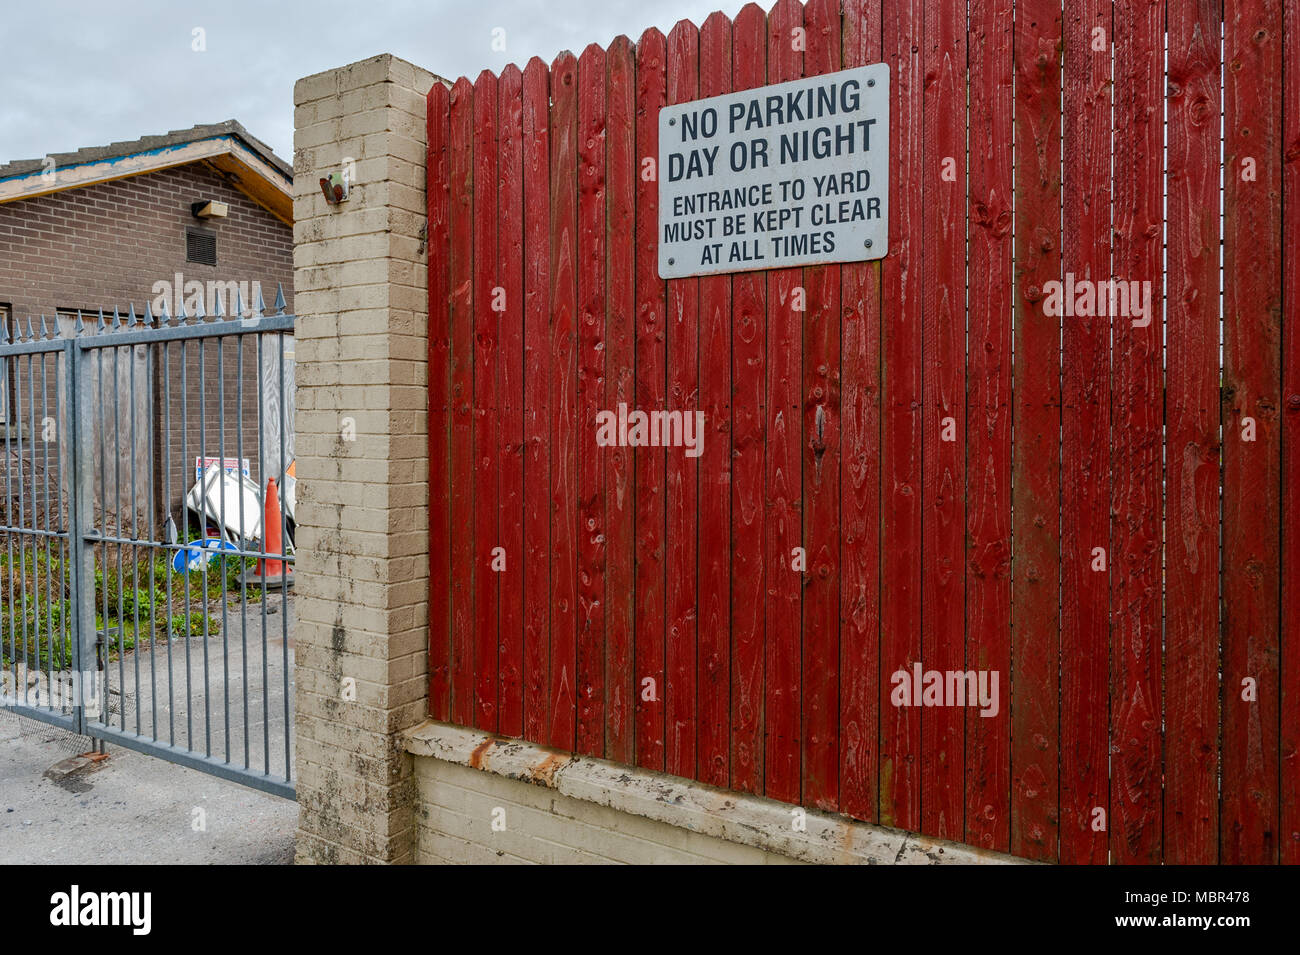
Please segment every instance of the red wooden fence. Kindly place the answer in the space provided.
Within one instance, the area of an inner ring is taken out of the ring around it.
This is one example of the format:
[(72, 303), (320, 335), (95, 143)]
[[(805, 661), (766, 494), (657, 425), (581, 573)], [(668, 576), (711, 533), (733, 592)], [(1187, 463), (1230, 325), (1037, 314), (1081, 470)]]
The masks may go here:
[[(1058, 0), (786, 0), (641, 35), (429, 92), (430, 714), (440, 719), (1028, 857), (1071, 862), (1300, 862), (1300, 335), (1283, 329), (1300, 296), (1300, 6), (1271, 0), (1104, 0), (1061, 6)], [(891, 66), (890, 251), (882, 261), (662, 281), (656, 272), (658, 116), (661, 106), (881, 61)], [(619, 407), (704, 411), (704, 449), (597, 447), (596, 414)], [(997, 715), (967, 706), (895, 706), (893, 673), (929, 670), (1000, 674)], [(1073, 279), (1150, 281), (1150, 322), (1049, 309), (1053, 286)]]

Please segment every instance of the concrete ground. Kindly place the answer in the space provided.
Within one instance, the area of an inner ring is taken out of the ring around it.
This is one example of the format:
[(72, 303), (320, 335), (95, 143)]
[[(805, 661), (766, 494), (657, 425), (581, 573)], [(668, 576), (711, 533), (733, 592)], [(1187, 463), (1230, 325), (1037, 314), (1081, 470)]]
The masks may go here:
[[(94, 747), (89, 739), (0, 708), (0, 863), (291, 864), (298, 807), (294, 802), (108, 743), (106, 760), (79, 757)], [(213, 755), (225, 758), (225, 714), (227, 698), (231, 705), (231, 761), (243, 765), (243, 710), (247, 699), (250, 724), (250, 763), (261, 768), (268, 743), (273, 771), (284, 772), (284, 645), (280, 615), (267, 619), (267, 651), (263, 660), (261, 609), (251, 608), (246, 617), (233, 609), (226, 622), (226, 643), (218, 637), (208, 639), (208, 689), (205, 708), (202, 637), (171, 641), (171, 671), (166, 670), (166, 645), (124, 656), (121, 684), (116, 660), (110, 661), (110, 724), (116, 727), (124, 715), (128, 731), (134, 731), (137, 712), (147, 735), (156, 714), (160, 738), (168, 739), (170, 725), (177, 725), (177, 742), (185, 746), (185, 723), (193, 725), (195, 749), (204, 750), (210, 726)], [(263, 731), (262, 686), (267, 688), (268, 733)], [(169, 672), (177, 695), (173, 706), (165, 699)], [(186, 669), (191, 677), (189, 706), (183, 698)], [(137, 662), (142, 678), (134, 680)]]

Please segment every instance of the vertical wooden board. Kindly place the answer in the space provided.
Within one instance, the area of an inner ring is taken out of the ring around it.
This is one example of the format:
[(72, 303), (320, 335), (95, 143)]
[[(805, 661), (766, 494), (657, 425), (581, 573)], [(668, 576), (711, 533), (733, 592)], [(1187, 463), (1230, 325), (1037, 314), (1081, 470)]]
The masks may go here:
[(967, 711), (966, 842), (986, 848), (1007, 851), (1010, 837), (1010, 788), (1011, 573), (1012, 199), (1013, 187), (1012, 0), (973, 0), (970, 7), (969, 57), (970, 67), (970, 176), (969, 351), (967, 417), (967, 520), (968, 532), (967, 599), (967, 666), (999, 673), (999, 709), (993, 717)]
[[(924, 80), (924, 205), (922, 213), (922, 508), (922, 662), (925, 669), (946, 673), (965, 671), (965, 396), (965, 213), (966, 169), (965, 4), (942, 0), (927, 0), (922, 65)], [(922, 832), (938, 837), (961, 838), (964, 834), (965, 709), (950, 705), (926, 709), (921, 717)]]
[[(881, 596), (880, 557), (880, 400), (881, 264), (875, 262), (843, 265), (841, 279), (841, 414), (840, 699), (840, 810), (870, 823), (877, 819), (879, 714), (879, 655)], [(845, 0), (843, 7), (842, 62), (846, 69), (881, 61), (881, 0)]]
[(882, 266), (882, 443), (881, 547), (882, 599), (880, 687), (879, 817), (881, 824), (916, 831), (921, 827), (920, 800), (921, 709), (892, 702), (899, 679), (910, 681), (921, 654), (921, 421), (922, 379), (921, 348), (923, 144), (922, 99), (924, 85), (919, 52), (923, 33), (922, 0), (909, 0), (890, 6), (884, 19), (882, 49), (891, 71), (890, 251)]
[(473, 442), (474, 505), (473, 629), (475, 686), (474, 726), (496, 732), (498, 716), (499, 573), (493, 568), (494, 554), (500, 542), (500, 429), (498, 397), (500, 314), (498, 310), (500, 279), (497, 269), (498, 195), (498, 163), (497, 146), (498, 116), (497, 77), (485, 69), (474, 83), (474, 283)]
[(1059, 318), (1044, 313), (1045, 283), (1060, 280), (1060, 92), (1061, 9), (1055, 0), (1028, 0), (1017, 4), (1015, 30), (1016, 95), (1015, 308), (1013, 519), (1012, 795), (1011, 848), (1013, 853), (1035, 859), (1056, 859), (1058, 819), (1059, 483)]
[(578, 217), (577, 251), (578, 313), (577, 442), (578, 566), (577, 719), (576, 752), (592, 756), (603, 756), (605, 692), (605, 470), (610, 449), (597, 446), (597, 416), (606, 409), (605, 337), (607, 228), (605, 202), (606, 57), (603, 49), (591, 43), (578, 60), (578, 134), (577, 139)]
[[(606, 162), (608, 241), (607, 247), (606, 408), (616, 410), (621, 404), (634, 409), (635, 271), (635, 192), (639, 166), (635, 148), (635, 63), (630, 39), (620, 35), (608, 48)], [(605, 749), (608, 758), (629, 765), (634, 762), (633, 702), (635, 691), (633, 650), (635, 529), (634, 524), (635, 486), (631, 447), (606, 448), (608, 459), (606, 470), (606, 680), (607, 704)]]
[(549, 720), (548, 713), (551, 590), (550, 501), (550, 393), (551, 371), (549, 316), (550, 280), (549, 75), (547, 64), (535, 57), (525, 67), (523, 79), (524, 312), (524, 544), (526, 559), (524, 570), (524, 737), (540, 744), (548, 739)]
[[(805, 500), (802, 540), (808, 560), (802, 599), (802, 688), (801, 693), (802, 803), (826, 810), (839, 809), (839, 669), (841, 396), (840, 265), (805, 268), (806, 310), (803, 315), (802, 426), (801, 455)], [(839, 0), (808, 0), (804, 13), (807, 38), (803, 74), (809, 76), (839, 71), (841, 61), (841, 29)]]
[[(1222, 864), (1271, 864), (1278, 859), (1278, 727), (1280, 579), (1279, 574), (1281, 290), (1282, 3), (1277, 0), (1234, 0), (1225, 4), (1224, 283), (1223, 454), (1223, 778), (1220, 827)], [(1254, 700), (1243, 699), (1246, 679), (1254, 680)], [(1254, 422), (1254, 440), (1247, 440), (1250, 423)]]
[[(764, 657), (765, 635), (764, 508), (766, 305), (766, 272), (736, 273), (732, 285), (732, 544), (731, 787), (743, 792), (763, 792), (764, 724)], [(736, 90), (756, 88), (766, 83), (766, 14), (752, 2), (739, 12), (733, 25), (733, 85)]]
[[(638, 767), (664, 769), (665, 544), (665, 448), (639, 447), (634, 455), (637, 493), (635, 508), (636, 548), (635, 661), (636, 665), (635, 754)], [(646, 413), (666, 409), (666, 307), (664, 283), (658, 276), (658, 181), (656, 176), (638, 175), (636, 197), (636, 309), (635, 382), (637, 409)], [(662, 33), (652, 28), (642, 35), (637, 46), (636, 150), (639, 169), (654, 169), (658, 162), (658, 115), (666, 100), (666, 43)]]
[[(1118, 863), (1154, 863), (1161, 854), (1162, 771), (1161, 603), (1160, 555), (1162, 386), (1161, 377), (1162, 324), (1157, 311), (1147, 323), (1124, 313), (1114, 317), (1112, 444), (1114, 459), (1125, 466), (1115, 470), (1112, 489), (1114, 590), (1112, 603), (1111, 810), (1109, 817), (1112, 858)], [(1114, 279), (1150, 283), (1152, 310), (1161, 308), (1161, 102), (1163, 87), (1163, 4), (1143, 1), (1116, 5), (1114, 114), (1117, 128), (1125, 131), (1115, 139)]]
[[(698, 459), (687, 457), (684, 448), (668, 447), (666, 489), (667, 620), (665, 705), (666, 713), (666, 772), (693, 778), (697, 773), (696, 704), (697, 636)], [(687, 278), (667, 282), (667, 396), (669, 412), (680, 411), (684, 419), (699, 407), (699, 280)], [(699, 65), (699, 30), (688, 20), (676, 23), (667, 39), (667, 96), (669, 105), (698, 99)]]
[[(1281, 579), (1282, 583), (1280, 777), (1280, 863), (1292, 865), (1300, 864), (1300, 586), (1296, 583), (1300, 578), (1300, 329), (1295, 328), (1295, 317), (1300, 309), (1300, 256), (1293, 253), (1282, 258), (1283, 306), (1292, 317), (1291, 329), (1283, 329), (1283, 435)], [(1300, 108), (1284, 110), (1283, 223), (1282, 249), (1300, 249)], [(1284, 8), (1284, 104), (1300, 104), (1300, 5), (1292, 4)]]
[(1174, 864), (1212, 864), (1218, 860), (1219, 692), (1218, 618), (1220, 413), (1218, 395), (1219, 353), (1218, 276), (1220, 87), (1219, 78), (1220, 3), (1216, 0), (1168, 6), (1168, 87), (1166, 415), (1167, 423), (1165, 538), (1166, 598), (1164, 862)]
[(497, 270), (504, 296), (504, 309), (500, 314), (500, 469), (500, 546), (505, 550), (506, 566), (500, 578), (499, 733), (517, 737), (523, 734), (523, 604), (525, 567), (523, 529), (524, 503), (524, 287), (523, 283), (524, 251), (522, 72), (512, 64), (501, 73), (499, 97), (500, 231), (498, 243)]
[(551, 452), (551, 637), (548, 744), (563, 750), (574, 750), (576, 723), (575, 681), (577, 620), (577, 426), (576, 388), (577, 284), (577, 61), (567, 50), (554, 59), (551, 70), (550, 164), (551, 212), (550, 368)]
[[(698, 578), (699, 600), (697, 677), (698, 779), (709, 784), (724, 787), (729, 783), (731, 620), (730, 570), (731, 566), (730, 501), (732, 486), (731, 407), (732, 279), (727, 275), (700, 278), (699, 402), (704, 414), (703, 446), (697, 464), (699, 471), (699, 519)], [(732, 91), (732, 23), (723, 13), (714, 12), (699, 31), (700, 97), (721, 95)]]
[(428, 333), (429, 503), (430, 590), (429, 595), (429, 715), (444, 722), (450, 718), (451, 609), (451, 459), (450, 246), (449, 140), (450, 94), (444, 83), (435, 83), (427, 96), (427, 190), (429, 255), (428, 280), (429, 325)]
[[(794, 548), (801, 547), (802, 499), (800, 438), (802, 353), (801, 316), (796, 298), (805, 299), (802, 268), (768, 271), (768, 307), (765, 482), (766, 614), (765, 795), (782, 801), (799, 803), (801, 790), (800, 697), (802, 574), (793, 568)], [(778, 0), (767, 17), (767, 83), (772, 84), (801, 78), (803, 69), (803, 8), (797, 0)]]
[[(1064, 322), (1062, 355), (1061, 568), (1061, 648), (1060, 859), (1067, 864), (1104, 864), (1107, 859), (1107, 833), (1097, 826), (1097, 809), (1109, 815), (1107, 738), (1109, 618), (1110, 316), (1086, 306)], [(1110, 140), (1111, 4), (1102, 0), (1090, 0), (1067, 11), (1065, 26), (1065, 81), (1063, 126), (1064, 178), (1062, 186), (1062, 269), (1082, 283), (1106, 280), (1110, 274)]]
[(473, 125), (473, 86), (462, 76), (450, 92), (450, 136), (449, 157), (451, 209), (450, 230), (451, 350), (451, 512), (462, 517), (452, 528), (451, 558), (452, 652), (451, 667), (452, 721), (467, 727), (475, 724), (474, 693), (474, 625), (472, 592), (475, 561), (473, 520), (474, 510), (474, 477), (472, 431), (474, 310)]

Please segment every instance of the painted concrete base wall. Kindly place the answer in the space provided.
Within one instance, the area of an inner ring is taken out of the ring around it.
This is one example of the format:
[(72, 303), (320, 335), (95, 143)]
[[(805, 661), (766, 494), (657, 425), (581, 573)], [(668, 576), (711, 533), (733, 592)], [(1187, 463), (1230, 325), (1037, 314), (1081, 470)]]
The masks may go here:
[(599, 864), (622, 863), (680, 864), (797, 864), (795, 859), (714, 838), (556, 793), (551, 789), (432, 758), (415, 759), (418, 802), (416, 813), (418, 826), (417, 861), (422, 864)]
[(417, 862), (428, 864), (941, 864), (1015, 864), (1024, 860), (881, 827), (605, 761), (567, 755), (518, 740), (508, 740), (430, 720), (403, 735), (406, 749), (413, 757), (416, 792)]

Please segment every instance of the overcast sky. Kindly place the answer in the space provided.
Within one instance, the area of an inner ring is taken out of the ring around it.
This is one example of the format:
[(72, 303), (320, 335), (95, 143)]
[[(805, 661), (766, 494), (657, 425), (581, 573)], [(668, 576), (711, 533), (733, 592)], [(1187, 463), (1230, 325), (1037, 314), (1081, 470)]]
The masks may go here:
[[(549, 62), (562, 49), (578, 52), (591, 41), (604, 45), (622, 32), (634, 39), (649, 25), (665, 30), (682, 17), (700, 24), (716, 8), (734, 16), (745, 0), (355, 0), (185, 2), (181, 0), (76, 3), (48, 0), (34, 3), (6, 2), (0, 29), (8, 53), (0, 81), (0, 164), (234, 118), (288, 161), (292, 161), (293, 84), (300, 77), (387, 52), (452, 79), (540, 56)], [(493, 29), (505, 29), (505, 53), (492, 48)], [(195, 51), (197, 28), (207, 49)]]

